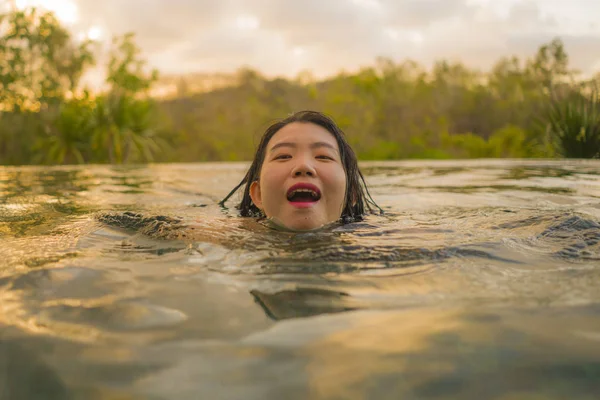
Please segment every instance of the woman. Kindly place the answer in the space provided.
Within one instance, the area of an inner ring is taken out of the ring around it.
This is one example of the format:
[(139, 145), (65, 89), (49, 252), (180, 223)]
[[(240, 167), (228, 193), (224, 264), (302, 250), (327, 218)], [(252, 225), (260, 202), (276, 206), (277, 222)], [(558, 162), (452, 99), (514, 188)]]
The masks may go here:
[(381, 210), (370, 196), (362, 174), (359, 169), (356, 155), (346, 140), (343, 132), (332, 119), (321, 113), (313, 111), (301, 111), (271, 125), (264, 133), (250, 167), (242, 181), (219, 203), (223, 205), (240, 187), (244, 186), (243, 198), (238, 206), (242, 217), (266, 217), (278, 225), (293, 230), (304, 231), (316, 229), (328, 224), (339, 221), (346, 223), (362, 219), (366, 211)]

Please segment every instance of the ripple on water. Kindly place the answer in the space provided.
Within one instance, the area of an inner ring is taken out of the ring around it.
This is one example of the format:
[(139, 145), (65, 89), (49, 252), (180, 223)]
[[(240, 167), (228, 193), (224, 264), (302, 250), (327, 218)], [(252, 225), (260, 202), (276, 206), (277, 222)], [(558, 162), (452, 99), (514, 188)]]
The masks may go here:
[(42, 310), (40, 316), (40, 321), (55, 321), (90, 325), (108, 331), (134, 331), (161, 328), (178, 324), (186, 320), (187, 316), (181, 311), (147, 303), (142, 300), (125, 300), (102, 305), (90, 306), (65, 304), (47, 307)]
[(573, 215), (561, 219), (551, 225), (538, 235), (536, 238), (542, 244), (553, 248), (560, 247), (552, 253), (554, 257), (570, 261), (579, 261), (584, 262), (592, 260), (600, 260), (600, 224), (595, 221), (577, 215)]
[(71, 266), (71, 267), (37, 269), (28, 271), (22, 274), (10, 276), (0, 279), (0, 286), (4, 286), (7, 290), (18, 291), (25, 297), (43, 301), (68, 298), (83, 300), (103, 297), (120, 291), (123, 282), (112, 279), (107, 272), (87, 268)]
[[(598, 398), (599, 322), (599, 292), (600, 226), (598, 222), (599, 164), (505, 161), (390, 163), (362, 170), (385, 214), (317, 233), (293, 234), (275, 231), (251, 219), (237, 218), (236, 208), (222, 209), (215, 204), (244, 174), (243, 166), (142, 166), (126, 169), (84, 166), (71, 173), (46, 173), (45, 168), (0, 179), (0, 191), (7, 199), (0, 207), (0, 230), (5, 268), (0, 271), (0, 323), (18, 331), (17, 338), (40, 340), (35, 354), (70, 385), (90, 389), (76, 399), (135, 398), (134, 390), (141, 398), (190, 399), (217, 397), (247, 399), (306, 398), (496, 398)], [(35, 359), (13, 351), (11, 358), (36, 366)], [(0, 343), (0, 359), (11, 350)], [(11, 368), (6, 376), (19, 382)], [(196, 341), (196, 346), (183, 346), (185, 340)], [(74, 217), (85, 214), (77, 226)], [(0, 373), (0, 399), (4, 382)]]
[[(8, 319), (22, 319), (22, 325), (26, 325), (25, 320), (33, 318), (37, 324), (51, 329), (55, 323), (66, 323), (81, 327), (87, 325), (94, 329), (120, 332), (162, 328), (183, 322), (188, 318), (182, 311), (160, 306), (139, 298), (129, 298), (127, 277), (120, 276), (118, 271), (102, 271), (79, 267), (65, 267), (61, 268), (32, 270), (19, 275), (1, 278), (0, 285), (6, 291), (3, 302), (8, 309), (13, 310), (13, 315), (4, 315)], [(63, 325), (56, 333), (65, 330)], [(13, 293), (12, 297), (7, 293)]]

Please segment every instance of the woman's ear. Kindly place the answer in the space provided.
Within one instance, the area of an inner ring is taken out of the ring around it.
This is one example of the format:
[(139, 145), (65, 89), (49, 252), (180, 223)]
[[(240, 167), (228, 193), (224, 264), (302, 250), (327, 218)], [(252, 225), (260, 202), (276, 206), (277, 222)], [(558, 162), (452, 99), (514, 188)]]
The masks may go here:
[(262, 204), (262, 198), (260, 185), (258, 181), (257, 180), (252, 182), (249, 189), (249, 193), (252, 200), (255, 206), (261, 210), (263, 209)]

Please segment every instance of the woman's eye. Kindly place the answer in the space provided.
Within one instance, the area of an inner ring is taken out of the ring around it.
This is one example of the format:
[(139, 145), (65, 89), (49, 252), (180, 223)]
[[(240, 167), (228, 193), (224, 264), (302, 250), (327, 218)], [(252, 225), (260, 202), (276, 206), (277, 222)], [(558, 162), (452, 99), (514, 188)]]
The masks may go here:
[(320, 159), (333, 160), (333, 158), (329, 156), (325, 155), (320, 155), (315, 158)]
[(277, 155), (274, 159), (274, 160), (287, 159), (291, 158), (291, 156), (287, 154), (280, 154), (282, 155)]

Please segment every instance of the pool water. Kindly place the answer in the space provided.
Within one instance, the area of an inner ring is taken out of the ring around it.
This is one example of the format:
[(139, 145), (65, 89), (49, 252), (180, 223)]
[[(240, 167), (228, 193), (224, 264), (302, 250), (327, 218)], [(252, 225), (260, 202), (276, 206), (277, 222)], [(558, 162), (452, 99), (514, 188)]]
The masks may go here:
[(234, 199), (221, 208), (217, 203), (242, 179), (247, 163), (177, 164), (124, 167), (100, 166), (64, 167), (0, 167), (0, 399), (596, 399), (600, 398), (600, 161), (567, 161), (478, 160), (468, 161), (369, 162), (360, 164), (374, 198), (386, 212), (359, 222), (300, 234), (276, 230), (264, 222), (236, 216)]

